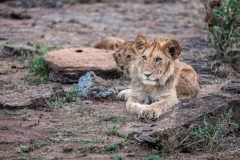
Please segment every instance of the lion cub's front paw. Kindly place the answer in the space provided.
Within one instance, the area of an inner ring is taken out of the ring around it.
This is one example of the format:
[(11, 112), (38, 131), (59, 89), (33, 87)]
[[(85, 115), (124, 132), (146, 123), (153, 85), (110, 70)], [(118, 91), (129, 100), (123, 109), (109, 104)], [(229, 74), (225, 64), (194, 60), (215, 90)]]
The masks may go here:
[(127, 90), (123, 90), (118, 93), (117, 98), (123, 101), (126, 101), (128, 98), (130, 93), (130, 89), (125, 89)]
[(127, 105), (126, 108), (128, 113), (135, 114), (139, 114), (141, 110), (148, 107), (148, 105), (136, 104), (132, 105)]
[(162, 112), (155, 109), (149, 108), (145, 108), (141, 110), (138, 116), (138, 118), (149, 119), (153, 119), (151, 120), (158, 119), (161, 114), (162, 114)]

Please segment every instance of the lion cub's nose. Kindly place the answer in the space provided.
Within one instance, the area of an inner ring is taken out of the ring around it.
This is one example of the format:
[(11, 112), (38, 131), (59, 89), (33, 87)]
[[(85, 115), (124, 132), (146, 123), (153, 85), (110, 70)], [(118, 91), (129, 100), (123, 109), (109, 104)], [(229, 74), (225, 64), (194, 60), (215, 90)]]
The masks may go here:
[(153, 74), (149, 72), (144, 72), (144, 75), (147, 77), (151, 76)]

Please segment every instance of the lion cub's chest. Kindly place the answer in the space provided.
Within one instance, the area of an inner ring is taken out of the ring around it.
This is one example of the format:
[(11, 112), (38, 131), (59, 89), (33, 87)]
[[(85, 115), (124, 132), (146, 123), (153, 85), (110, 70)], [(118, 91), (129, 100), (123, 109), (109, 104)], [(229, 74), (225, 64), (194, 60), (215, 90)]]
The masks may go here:
[(161, 92), (160, 92), (157, 90), (153, 88), (154, 89), (146, 90), (142, 90), (141, 92), (141, 96), (142, 94), (140, 102), (143, 104), (151, 104), (155, 102), (160, 101), (162, 96)]

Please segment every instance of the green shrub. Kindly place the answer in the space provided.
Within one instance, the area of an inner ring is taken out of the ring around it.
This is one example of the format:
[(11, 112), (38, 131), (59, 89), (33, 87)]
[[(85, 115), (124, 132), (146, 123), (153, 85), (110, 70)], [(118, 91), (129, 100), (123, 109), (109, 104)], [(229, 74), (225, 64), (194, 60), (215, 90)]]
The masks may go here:
[(217, 58), (223, 60), (223, 62), (229, 63), (229, 58), (227, 52), (228, 51), (240, 44), (239, 42), (240, 40), (240, 1), (238, 0), (213, 0), (209, 2), (208, 0), (202, 0), (206, 10), (205, 20), (207, 29), (208, 29), (208, 35), (209, 41), (213, 44), (217, 54)]

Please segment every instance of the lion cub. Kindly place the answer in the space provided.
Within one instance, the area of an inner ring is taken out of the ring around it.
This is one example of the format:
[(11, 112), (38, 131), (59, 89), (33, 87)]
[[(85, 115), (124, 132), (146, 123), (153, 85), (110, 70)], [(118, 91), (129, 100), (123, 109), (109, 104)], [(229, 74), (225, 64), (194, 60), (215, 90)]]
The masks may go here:
[(179, 70), (176, 66), (176, 60), (181, 53), (181, 49), (179, 43), (175, 40), (166, 40), (162, 41), (156, 40), (146, 47), (140, 56), (136, 60), (131, 73), (131, 91), (128, 99), (126, 105), (127, 111), (134, 114), (138, 114), (140, 118), (146, 118), (151, 119), (158, 118), (161, 114), (165, 112), (178, 103), (178, 101), (176, 89), (176, 85), (178, 81), (179, 74), (180, 74)]
[[(119, 68), (123, 71), (126, 76), (130, 77), (130, 70), (134, 67), (132, 67), (136, 59), (147, 46), (151, 44), (151, 42), (145, 37), (141, 35), (138, 35), (132, 43), (126, 43), (120, 47), (116, 51), (114, 55), (114, 58)], [(189, 65), (178, 60), (176, 60), (176, 66), (180, 73), (179, 76), (178, 81), (176, 86), (177, 94), (179, 97), (184, 96), (196, 97), (199, 91), (198, 75), (197, 74), (193, 68)], [(118, 96), (121, 100), (122, 99), (126, 100), (130, 91), (129, 89), (120, 92)]]
[(133, 63), (135, 62), (138, 55), (140, 55), (145, 47), (150, 44), (150, 40), (149, 42), (144, 36), (140, 35), (138, 35), (133, 42), (127, 42), (123, 44), (117, 49), (113, 55), (113, 57), (116, 63), (120, 69), (122, 71), (123, 71), (126, 76), (130, 77), (130, 73), (132, 68)]
[[(113, 55), (113, 57), (120, 70), (128, 77), (130, 78), (131, 77), (130, 74), (132, 67), (136, 60), (139, 55), (143, 52), (144, 48), (148, 46), (150, 43), (150, 41), (143, 36), (142, 35), (138, 35), (133, 42), (127, 42), (118, 48)], [(123, 90), (118, 94), (118, 98), (123, 100), (127, 100), (131, 90), (129, 89), (125, 89), (127, 90)]]

